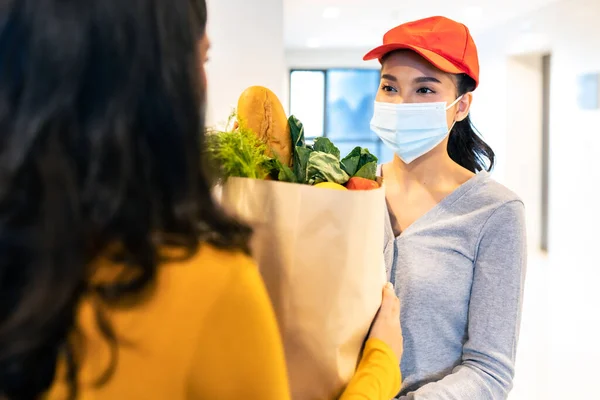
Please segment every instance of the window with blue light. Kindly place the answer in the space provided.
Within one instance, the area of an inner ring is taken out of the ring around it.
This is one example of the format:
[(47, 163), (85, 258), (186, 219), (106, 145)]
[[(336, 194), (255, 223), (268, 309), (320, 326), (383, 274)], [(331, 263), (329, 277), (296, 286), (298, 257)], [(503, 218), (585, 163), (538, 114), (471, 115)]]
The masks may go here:
[(373, 113), (373, 107), (380, 80), (380, 71), (371, 69), (340, 69), (321, 70), (292, 70), (290, 74), (290, 112), (303, 122), (307, 139), (322, 136), (328, 137), (339, 147), (342, 154), (347, 154), (356, 146), (367, 148), (379, 158), (380, 162), (386, 162), (392, 159), (393, 153), (387, 149), (370, 129), (370, 123)]

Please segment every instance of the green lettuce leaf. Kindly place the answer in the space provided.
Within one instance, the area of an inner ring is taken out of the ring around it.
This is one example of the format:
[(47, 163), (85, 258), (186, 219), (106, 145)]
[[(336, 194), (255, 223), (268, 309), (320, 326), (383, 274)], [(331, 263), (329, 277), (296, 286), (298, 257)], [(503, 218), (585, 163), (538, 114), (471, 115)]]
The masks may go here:
[(370, 153), (368, 149), (361, 149), (360, 161), (357, 169), (359, 170), (369, 163), (373, 163), (373, 161), (376, 165), (378, 161), (377, 157)]
[(301, 147), (306, 147), (304, 129), (303, 124), (293, 115), (288, 118), (288, 123), (290, 130), (292, 141), (292, 148)]
[(339, 159), (334, 155), (319, 151), (315, 151), (310, 154), (307, 167), (307, 183), (312, 185), (323, 182), (332, 182), (344, 185), (350, 178), (348, 174), (341, 168)]
[(294, 151), (293, 167), (293, 171), (297, 179), (297, 183), (307, 183), (307, 168), (310, 155), (314, 150), (304, 147), (296, 147)]
[[(351, 176), (356, 176), (359, 171), (366, 165), (374, 162), (377, 166), (378, 159), (373, 155), (366, 149), (359, 147), (355, 147), (341, 162), (342, 167), (347, 174)], [(370, 169), (366, 170), (370, 172)]]
[(347, 157), (341, 161), (341, 166), (342, 168), (348, 175), (353, 176), (355, 175), (358, 169), (358, 166), (360, 162), (360, 156), (356, 156), (348, 158), (349, 157)]
[(363, 149), (360, 147), (358, 146), (354, 148), (342, 161), (348, 159), (358, 156), (359, 157), (361, 156), (362, 152)]
[(376, 180), (377, 166), (377, 161), (373, 161), (365, 164), (358, 170), (354, 176), (372, 180)]
[(345, 158), (341, 160), (341, 165), (345, 172), (352, 176), (358, 171), (361, 157), (362, 147), (355, 147)]
[(335, 156), (339, 163), (340, 155), (340, 150), (327, 138), (321, 137), (317, 137), (314, 141), (313, 147), (315, 151), (326, 153)]

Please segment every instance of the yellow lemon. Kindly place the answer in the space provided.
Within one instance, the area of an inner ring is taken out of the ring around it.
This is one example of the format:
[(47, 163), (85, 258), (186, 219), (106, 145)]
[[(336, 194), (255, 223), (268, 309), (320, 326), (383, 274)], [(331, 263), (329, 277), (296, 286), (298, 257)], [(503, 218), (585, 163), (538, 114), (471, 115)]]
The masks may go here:
[(345, 187), (336, 183), (330, 182), (323, 182), (315, 185), (313, 186), (317, 187), (330, 189), (339, 190), (347, 190)]

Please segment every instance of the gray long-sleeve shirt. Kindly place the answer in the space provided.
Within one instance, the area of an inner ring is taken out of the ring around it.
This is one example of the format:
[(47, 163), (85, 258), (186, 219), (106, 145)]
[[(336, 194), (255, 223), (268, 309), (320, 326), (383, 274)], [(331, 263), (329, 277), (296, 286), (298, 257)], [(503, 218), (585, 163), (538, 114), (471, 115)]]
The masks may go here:
[(388, 277), (394, 283), (401, 302), (401, 322), (404, 339), (404, 352), (401, 362), (403, 384), (399, 399), (430, 400), (504, 400), (512, 387), (516, 347), (519, 329), (526, 261), (524, 206), (517, 196), (483, 172), (475, 176), (442, 201), (433, 209), (395, 238), (388, 218), (385, 235), (385, 255)]

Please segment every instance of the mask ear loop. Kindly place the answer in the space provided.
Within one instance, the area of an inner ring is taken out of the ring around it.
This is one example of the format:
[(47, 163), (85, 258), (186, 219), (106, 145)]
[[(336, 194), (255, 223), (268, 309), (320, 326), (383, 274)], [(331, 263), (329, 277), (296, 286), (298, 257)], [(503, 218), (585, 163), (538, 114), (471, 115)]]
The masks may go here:
[(447, 105), (446, 111), (448, 110), (458, 103), (464, 96), (465, 95), (462, 95), (458, 97), (453, 103), (448, 106)]
[(447, 133), (448, 135), (451, 134), (451, 133), (453, 129), (456, 124), (457, 121), (455, 119), (454, 121)]
[[(451, 104), (446, 108), (446, 112), (448, 110), (458, 103), (464, 96), (465, 95), (461, 95)], [(457, 122), (456, 117), (455, 117), (454, 121), (448, 132), (449, 135), (452, 131)]]

